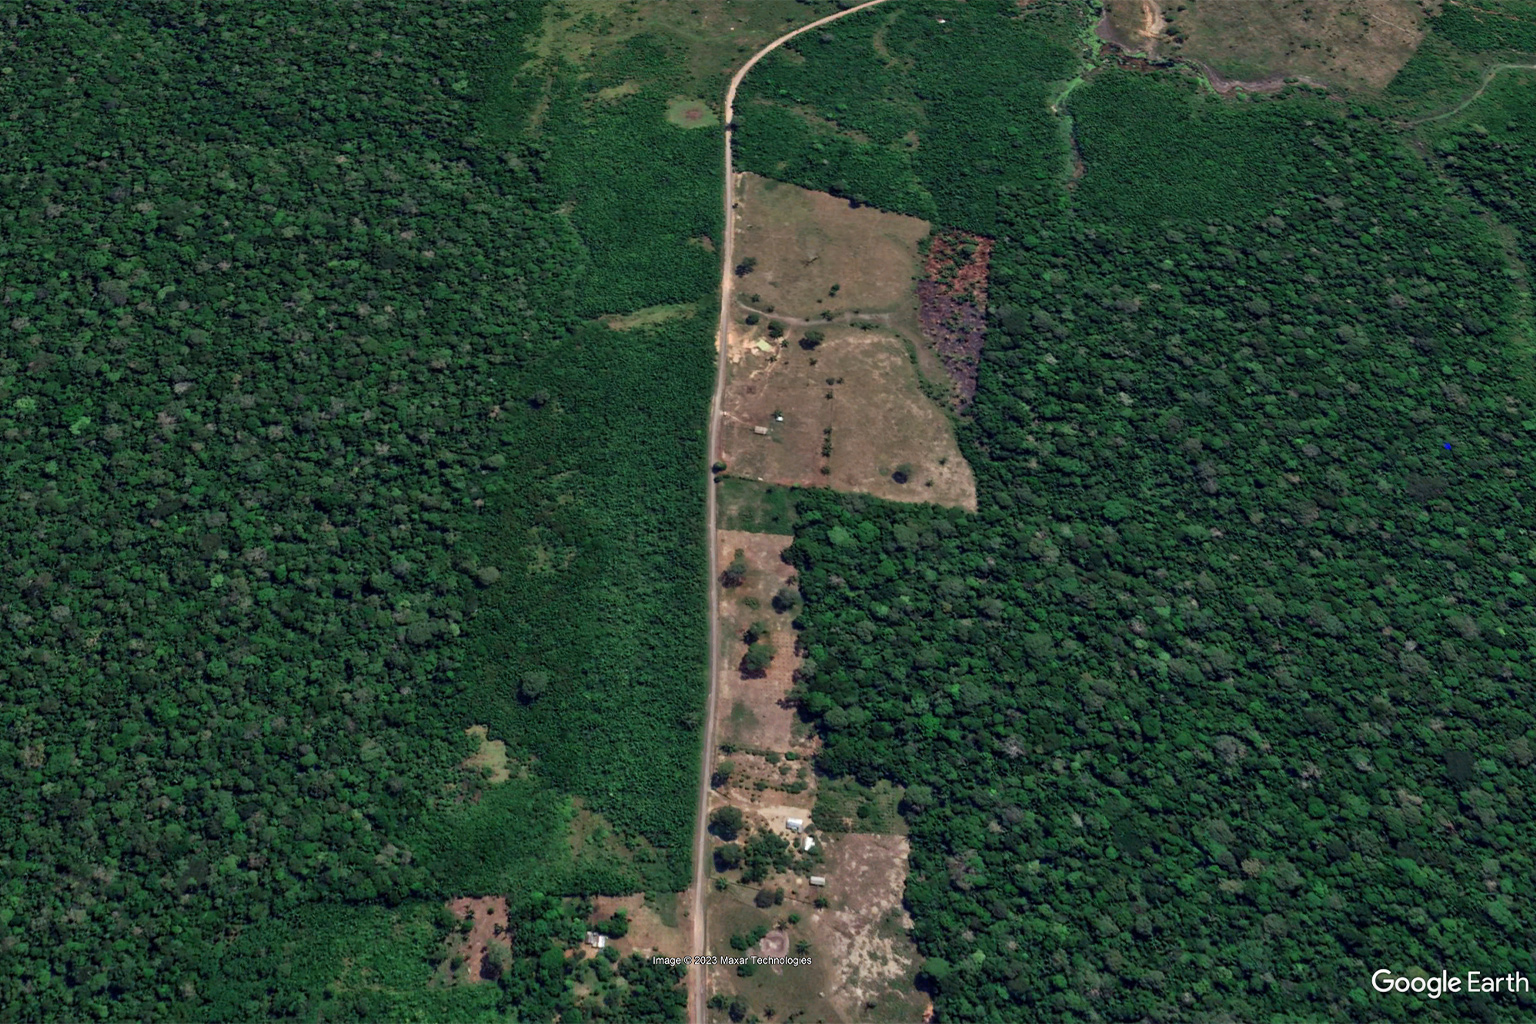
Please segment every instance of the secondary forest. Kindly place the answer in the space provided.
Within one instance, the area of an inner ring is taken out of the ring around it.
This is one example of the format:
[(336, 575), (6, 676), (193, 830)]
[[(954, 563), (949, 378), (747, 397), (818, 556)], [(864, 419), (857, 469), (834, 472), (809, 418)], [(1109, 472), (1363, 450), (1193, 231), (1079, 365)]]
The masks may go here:
[[(669, 128), (658, 113), (684, 73), (678, 54), (642, 37), (583, 79), (559, 57), (527, 64), (544, 19), (542, 4), (153, 3), (0, 2), (0, 322), (0, 432), (7, 485), (0, 495), (0, 775), (0, 1005), (15, 1019), (256, 1019), (673, 1018), (682, 1012), (676, 971), (563, 957), (584, 933), (582, 905), (558, 898), (685, 886), (704, 685), (703, 428), (711, 381), (714, 258), (689, 239), (719, 231), (718, 138)], [(458, 923), (441, 911), (444, 898), (509, 894), (514, 952), (493, 985), (433, 982)], [(507, 744), (510, 779), (495, 784), (459, 764), (476, 749), (463, 730), (476, 722)], [(617, 333), (592, 318), (664, 302), (699, 302), (698, 316)], [(648, 85), (625, 102), (592, 108), (578, 83), (646, 73)], [(566, 839), (577, 811), (597, 821), (579, 858)]]
[[(736, 139), (743, 167), (994, 236), (988, 341), (961, 437), (981, 494), (977, 515), (811, 491), (800, 497), (792, 558), (802, 591), (800, 696), (826, 741), (817, 767), (831, 775), (901, 784), (913, 848), (907, 898), (940, 1020), (1509, 1019), (1536, 1009), (1529, 994), (1416, 999), (1370, 992), (1369, 971), (1487, 963), (1489, 972), (1529, 969), (1536, 922), (1527, 891), (1536, 832), (1529, 773), (1536, 754), (1529, 482), (1536, 467), (1530, 285), (1536, 75), (1506, 71), (1466, 113), (1407, 133), (1394, 120), (1431, 93), (1448, 52), (1506, 61), (1515, 29), (1448, 4), (1421, 60), (1384, 99), (1337, 102), (1309, 89), (1228, 101), (1201, 91), (1191, 76), (1119, 68), (1107, 53), (1088, 66), (1081, 7), (976, 3), (892, 5), (800, 41), (749, 80)], [(969, 92), (1002, 77), (1021, 101), (979, 105)]]

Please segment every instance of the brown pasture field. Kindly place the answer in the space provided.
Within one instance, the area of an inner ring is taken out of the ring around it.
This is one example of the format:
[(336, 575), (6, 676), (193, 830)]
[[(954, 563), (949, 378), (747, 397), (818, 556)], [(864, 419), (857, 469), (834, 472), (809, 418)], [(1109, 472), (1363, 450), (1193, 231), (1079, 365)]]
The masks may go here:
[(1416, 51), (1425, 34), (1423, 5), (1414, 0), (1184, 0), (1178, 5), (1147, 0), (1111, 0), (1122, 9), (1156, 8), (1158, 21), (1165, 21), (1159, 55), (1186, 58), (1207, 66), (1213, 85), (1223, 92), (1239, 86), (1250, 90), (1279, 88), (1287, 76), (1345, 91), (1380, 91)]
[[(825, 312), (842, 319), (861, 318), (886, 322), (899, 329), (915, 331), (917, 302), (914, 283), (922, 269), (917, 244), (930, 233), (930, 225), (921, 219), (865, 207), (853, 208), (847, 200), (750, 174), (738, 175), (736, 260), (756, 259), (756, 269), (737, 280), (736, 301), (745, 308), (768, 309), (780, 319), (818, 320)], [(755, 304), (749, 300), (754, 293), (761, 297)]]
[[(718, 735), (722, 741), (781, 752), (795, 750), (808, 755), (814, 751), (808, 739), (797, 741), (794, 735), (798, 717), (795, 707), (784, 702), (802, 658), (795, 652), (795, 633), (790, 627), (794, 612), (776, 613), (771, 601), (781, 587), (792, 584), (796, 573), (780, 557), (793, 538), (785, 535), (718, 530), (719, 566), (729, 565), (738, 549), (744, 552), (749, 568), (742, 586), (720, 589), (720, 612), (724, 647), (721, 665)], [(764, 677), (747, 677), (738, 667), (748, 647), (740, 640), (745, 629), (760, 620), (771, 629), (771, 640), (777, 652)]]
[[(729, 937), (761, 923), (784, 933), (791, 955), (810, 956), (810, 966), (759, 966), (753, 977), (739, 977), (731, 967), (712, 968), (710, 990), (743, 997), (757, 1015), (768, 1020), (766, 1009), (774, 1009), (774, 1019), (900, 1022), (922, 1022), (929, 1003), (913, 986), (920, 962), (909, 932), (911, 923), (902, 906), (908, 859), (907, 840), (896, 835), (824, 835), (826, 888), (816, 889), (799, 876), (775, 876), (764, 884), (786, 888), (785, 904), (760, 910), (750, 904), (755, 888), (736, 886), (710, 896), (709, 910), (719, 954), (730, 954)], [(816, 895), (825, 895), (831, 905), (819, 911), (812, 902)], [(802, 939), (811, 943), (808, 953), (796, 954), (795, 944)], [(801, 915), (798, 924), (787, 921), (791, 912)]]
[[(910, 343), (888, 331), (837, 327), (825, 328), (826, 340), (812, 352), (798, 347), (799, 331), (790, 332), (791, 344), (774, 348), (760, 326), (742, 331), (742, 340), (731, 347), (718, 456), (735, 476), (777, 484), (868, 493), (887, 500), (977, 508), (974, 475), (958, 449), (952, 422), (941, 408), (921, 390)], [(906, 483), (893, 478), (898, 471), (906, 472)], [(822, 454), (830, 435), (831, 455)]]
[[(751, 175), (741, 175), (735, 251), (739, 262), (753, 258), (757, 265), (736, 284), (738, 314), (728, 342), (728, 382), (724, 393), (720, 457), (733, 476), (776, 484), (864, 492), (889, 500), (976, 507), (974, 476), (959, 451), (950, 419), (924, 391), (917, 358), (937, 359), (921, 341), (916, 282), (923, 269), (917, 244), (929, 234), (929, 225), (920, 219), (852, 206), (836, 197)], [(826, 339), (811, 351), (798, 344), (808, 330), (822, 330)], [(770, 339), (767, 326), (774, 319), (785, 325), (785, 338)], [(759, 323), (748, 327), (745, 316), (758, 309)], [(830, 430), (831, 454), (824, 454)]]

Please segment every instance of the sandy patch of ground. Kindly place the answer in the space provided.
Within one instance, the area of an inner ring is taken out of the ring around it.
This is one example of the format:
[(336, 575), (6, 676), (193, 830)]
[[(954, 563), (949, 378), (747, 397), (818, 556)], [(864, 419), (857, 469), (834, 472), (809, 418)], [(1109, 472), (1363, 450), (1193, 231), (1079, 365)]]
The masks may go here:
[(1132, 52), (1143, 52), (1149, 57), (1155, 57), (1157, 46), (1167, 28), (1167, 21), (1163, 18), (1161, 6), (1154, 0), (1106, 0), (1103, 17), (1097, 28), (1100, 38)]
[(511, 950), (511, 937), (508, 928), (508, 900), (503, 896), (465, 897), (448, 902), (446, 906), (459, 920), (472, 919), (471, 931), (462, 938), (455, 953), (464, 959), (464, 965), (454, 979), (471, 983), (486, 980), (482, 974), (489, 947), (494, 944)]
[[(832, 906), (811, 915), (810, 924), (814, 944), (839, 965), (837, 977), (827, 996), (847, 1018), (863, 1015), (870, 1002), (887, 1009), (879, 1019), (920, 1019), (926, 1001), (912, 986), (918, 966), (917, 952), (909, 934), (912, 923), (902, 904), (908, 867), (909, 845), (906, 837), (890, 835), (849, 834), (827, 836), (825, 844), (827, 885), (824, 892)], [(899, 1007), (906, 1016), (896, 1014)]]

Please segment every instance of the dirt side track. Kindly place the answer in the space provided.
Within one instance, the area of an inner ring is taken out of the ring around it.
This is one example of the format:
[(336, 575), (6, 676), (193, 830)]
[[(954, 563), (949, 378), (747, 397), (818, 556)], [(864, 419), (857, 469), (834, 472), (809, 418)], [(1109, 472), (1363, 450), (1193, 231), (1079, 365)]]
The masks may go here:
[[(706, 548), (708, 552), (710, 637), (709, 677), (710, 687), (705, 713), (694, 846), (693, 911), (693, 954), (699, 957), (708, 953), (704, 907), (707, 876), (707, 820), (718, 698), (720, 640), (717, 543), (715, 537), (717, 511), (713, 475), (706, 466)], [(887, 1), (868, 0), (807, 24), (776, 39), (753, 55), (733, 76), (728, 87), (723, 108), (726, 131), (724, 135), (724, 238), (722, 246), (722, 277), (717, 345), (717, 379), (712, 401), (708, 434), (708, 462), (712, 464), (718, 455), (722, 399), (726, 381), (728, 332), (733, 305), (735, 215), (735, 187), (730, 130), (737, 89), (748, 72), (766, 55), (798, 35)], [(705, 971), (697, 968), (691, 970), (689, 988), (690, 1020), (703, 1024), (707, 1020)]]

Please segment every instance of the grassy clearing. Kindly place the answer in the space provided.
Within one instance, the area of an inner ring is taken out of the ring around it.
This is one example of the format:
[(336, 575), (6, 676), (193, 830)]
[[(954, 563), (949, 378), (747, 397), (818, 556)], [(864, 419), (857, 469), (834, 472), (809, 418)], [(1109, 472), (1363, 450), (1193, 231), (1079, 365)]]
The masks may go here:
[(900, 815), (898, 808), (903, 795), (903, 788), (892, 784), (887, 780), (880, 780), (873, 786), (865, 786), (849, 776), (835, 780), (821, 779), (818, 786), (814, 819), (818, 827), (838, 832), (905, 835), (907, 830), (905, 819)]
[(686, 129), (708, 127), (719, 124), (719, 118), (704, 100), (679, 96), (668, 101), (665, 116), (668, 123)]
[(720, 511), (719, 528), (747, 532), (792, 535), (795, 518), (792, 488), (732, 477), (724, 477), (717, 483), (717, 500)]
[(738, 264), (755, 261), (738, 282), (737, 297), (741, 304), (782, 317), (816, 321), (828, 314), (836, 318), (875, 318), (916, 333), (916, 297), (913, 283), (921, 268), (917, 246), (931, 231), (928, 223), (918, 218), (850, 205), (848, 200), (745, 173), (739, 188), (736, 249)]
[(697, 314), (699, 306), (695, 303), (673, 303), (652, 306), (624, 315), (612, 315), (601, 318), (603, 323), (614, 330), (630, 330), (652, 326), (674, 320), (691, 318)]
[(1413, 55), (1425, 34), (1423, 10), (1415, 0), (1276, 0), (1260, 4), (1245, 0), (1184, 0), (1179, 4), (1153, 4), (1143, 0), (1112, 0), (1112, 8), (1132, 8), (1145, 25), (1144, 8), (1157, 8), (1159, 55), (1184, 57), (1204, 63), (1226, 80), (1248, 82), (1287, 77), (1305, 77), (1334, 88), (1355, 91), (1380, 91)]
[[(669, 53), (683, 51), (681, 70), (691, 91), (715, 99), (722, 97), (729, 74), (757, 49), (783, 32), (834, 10), (831, 0), (718, 0), (694, 4), (671, 0), (574, 0), (550, 5), (542, 33), (532, 46), (535, 57), (568, 61), (582, 66), (586, 73), (599, 75), (604, 58), (618, 50), (654, 47)], [(656, 62), (656, 70), (672, 77), (677, 66), (671, 59)], [(604, 83), (600, 87), (610, 89), (620, 83)]]
[[(723, 528), (719, 533), (720, 566), (728, 566), (739, 550), (748, 566), (740, 585), (725, 588), (720, 607), (724, 649), (721, 670), (721, 739), (750, 747), (787, 751), (795, 744), (791, 734), (797, 711), (781, 703), (793, 685), (793, 676), (801, 661), (795, 650), (795, 635), (791, 626), (799, 601), (774, 603), (775, 595), (788, 588), (795, 571), (780, 558), (792, 537), (776, 533), (745, 533)], [(771, 645), (775, 653), (767, 668), (759, 672), (743, 672), (739, 666), (749, 650), (742, 636), (755, 624), (767, 632), (759, 639)]]
[(462, 763), (466, 768), (483, 773), (488, 783), (494, 785), (510, 779), (506, 746), (503, 740), (489, 740), (488, 730), (485, 725), (473, 725), (464, 731), (479, 744), (477, 751)]

